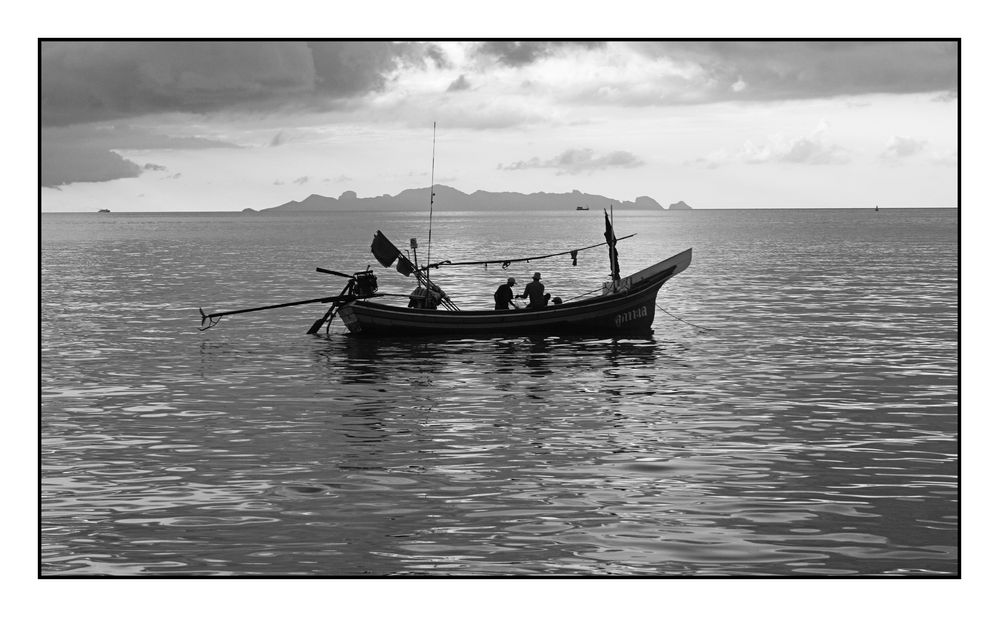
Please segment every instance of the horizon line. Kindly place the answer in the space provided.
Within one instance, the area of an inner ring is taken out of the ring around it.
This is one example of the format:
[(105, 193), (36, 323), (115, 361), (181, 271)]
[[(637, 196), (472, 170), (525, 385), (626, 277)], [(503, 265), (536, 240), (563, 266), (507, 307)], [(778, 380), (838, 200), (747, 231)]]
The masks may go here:
[[(260, 210), (246, 208), (239, 210), (157, 210), (145, 211), (125, 210), (102, 212), (98, 210), (56, 211), (39, 210), (39, 214), (174, 214), (195, 213), (218, 214), (250, 214), (245, 210), (250, 209), (253, 214), (301, 215), (306, 214), (331, 214), (364, 212), (406, 213), (404, 212), (420, 213), (424, 211), (415, 209), (355, 209), (286, 211), (272, 212), (275, 208), (271, 207)], [(737, 207), (701, 207), (685, 209), (676, 209), (662, 208), (658, 210), (650, 209), (623, 209), (622, 212), (677, 212), (735, 210), (874, 210), (868, 206), (739, 206)], [(538, 212), (581, 212), (562, 208), (515, 210), (444, 210), (443, 213), (515, 213)], [(960, 209), (960, 205), (940, 206), (878, 206), (879, 210), (946, 209)], [(597, 213), (601, 210), (589, 210)]]

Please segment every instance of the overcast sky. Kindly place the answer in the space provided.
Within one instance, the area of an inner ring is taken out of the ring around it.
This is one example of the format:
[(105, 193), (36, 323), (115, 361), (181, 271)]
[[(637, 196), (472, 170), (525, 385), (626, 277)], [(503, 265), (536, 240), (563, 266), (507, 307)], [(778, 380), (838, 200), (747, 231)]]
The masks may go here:
[(429, 186), (434, 121), (437, 125), (435, 181), (466, 191), (566, 192), (574, 189), (624, 200), (646, 195), (665, 205), (682, 199), (696, 208), (957, 206), (957, 44), (948, 42), (699, 42), (635, 41), (310, 42), (290, 41), (240, 42), (44, 42), (40, 53), (42, 211), (143, 211), (260, 209), (317, 194), (336, 196), (349, 189), (364, 197)]

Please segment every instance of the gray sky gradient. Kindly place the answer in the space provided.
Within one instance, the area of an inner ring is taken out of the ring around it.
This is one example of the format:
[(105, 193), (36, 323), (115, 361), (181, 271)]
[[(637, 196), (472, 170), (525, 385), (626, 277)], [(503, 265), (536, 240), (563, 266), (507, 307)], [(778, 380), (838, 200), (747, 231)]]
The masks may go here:
[[(301, 156), (345, 152), (345, 147), (373, 147), (389, 135), (412, 135), (438, 121), (476, 157), (477, 168), (455, 169), (455, 176), (480, 184), (463, 188), (504, 189), (503, 182), (535, 183), (537, 190), (552, 190), (562, 175), (581, 178), (592, 193), (614, 186), (654, 184), (656, 170), (667, 164), (652, 138), (679, 150), (668, 164), (675, 169), (734, 170), (746, 165), (850, 166), (865, 157), (898, 167), (913, 163), (953, 165), (957, 155), (953, 138), (941, 138), (957, 102), (957, 43), (928, 41), (836, 42), (810, 41), (495, 41), (45, 41), (41, 47), (42, 186), (65, 189), (51, 201), (66, 200), (69, 189), (82, 183), (106, 184), (125, 200), (125, 187), (135, 195), (156, 195), (155, 187), (138, 188), (161, 168), (193, 192), (196, 173), (178, 168), (194, 158), (217, 162), (219, 171), (237, 163), (276, 170), (267, 186), (312, 185), (320, 178), (356, 178), (378, 194), (403, 186), (401, 171), (380, 189), (388, 142), (363, 170), (358, 155), (336, 170), (309, 169)], [(907, 120), (876, 144), (842, 143), (841, 131), (856, 139), (880, 124), (874, 116)], [(492, 160), (485, 160), (485, 143), (491, 146)], [(426, 180), (417, 174), (409, 184)]]

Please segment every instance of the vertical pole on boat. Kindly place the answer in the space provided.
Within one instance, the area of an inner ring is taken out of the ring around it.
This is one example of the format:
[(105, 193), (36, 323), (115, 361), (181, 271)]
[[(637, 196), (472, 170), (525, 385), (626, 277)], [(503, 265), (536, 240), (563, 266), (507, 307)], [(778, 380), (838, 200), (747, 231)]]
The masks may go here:
[[(418, 249), (417, 240), (415, 237), (410, 239), (410, 245), (412, 252), (412, 261), (417, 273), (417, 277), (418, 285), (422, 284), (422, 280), (419, 275), (418, 254)], [(407, 250), (407, 254), (409, 253)]]
[[(606, 209), (605, 212), (605, 232), (604, 237), (608, 246), (611, 274), (612, 281), (617, 282), (620, 278), (619, 270), (618, 254), (616, 248), (616, 239), (613, 227), (612, 218), (608, 216)], [(611, 204), (611, 215), (613, 211)]]
[[(431, 252), (432, 226), (433, 205), (434, 193), (434, 178), (435, 156), (436, 132), (436, 122), (433, 122), (433, 129), (432, 163), (431, 175), (430, 194), (430, 218), (428, 228), (427, 265), (431, 264)], [(427, 274), (428, 281), (430, 277), (430, 272), (428, 267)]]

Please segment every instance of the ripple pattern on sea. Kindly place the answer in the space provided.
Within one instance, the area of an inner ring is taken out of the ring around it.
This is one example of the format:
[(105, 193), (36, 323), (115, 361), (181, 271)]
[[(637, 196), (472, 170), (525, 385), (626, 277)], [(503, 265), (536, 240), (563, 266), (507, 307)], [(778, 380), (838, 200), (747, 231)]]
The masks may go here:
[[(126, 218), (118, 229), (45, 230), (42, 296), (42, 570), (44, 575), (784, 575), (953, 575), (957, 570), (957, 257), (951, 219), (914, 214), (905, 233), (885, 226), (860, 231), (830, 214), (805, 212), (788, 221), (764, 212), (740, 217), (694, 213), (656, 218), (619, 214), (618, 229), (641, 225), (642, 233), (622, 245), (622, 270), (638, 269), (663, 252), (695, 246), (693, 267), (665, 287), (658, 304), (702, 329), (659, 313), (652, 337), (632, 339), (541, 337), (375, 341), (344, 336), (339, 325), (328, 338), (303, 335), (318, 308), (247, 314), (200, 334), (196, 308), (208, 298), (229, 298), (236, 307), (328, 293), (300, 270), (331, 244), (314, 220), (230, 223), (209, 218)], [(502, 243), (476, 242), (461, 231), (487, 226), (501, 239), (510, 221), (451, 214), (440, 219), (441, 255), (502, 254)], [(417, 224), (402, 214), (383, 219), (347, 221), (325, 266), (336, 268), (346, 256), (366, 254), (371, 228)], [(506, 272), (493, 269), (439, 276), (445, 289), (475, 289), (458, 304), (483, 305)], [(542, 266), (551, 288), (586, 291), (587, 271), (565, 263)], [(563, 224), (565, 239), (527, 234), (525, 254), (574, 239), (587, 224), (554, 214), (548, 232)], [(379, 280), (389, 291), (406, 289), (387, 272)]]

